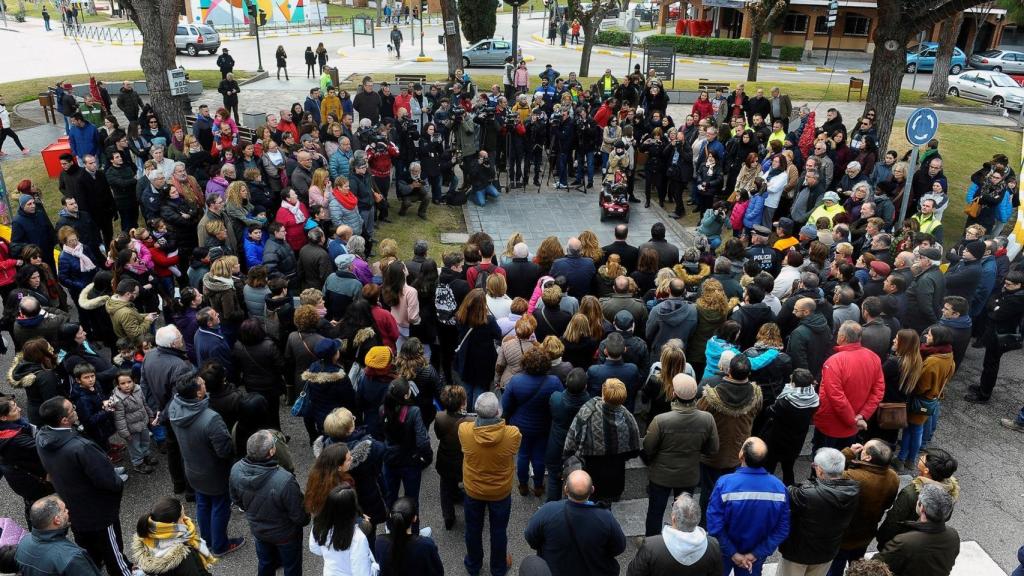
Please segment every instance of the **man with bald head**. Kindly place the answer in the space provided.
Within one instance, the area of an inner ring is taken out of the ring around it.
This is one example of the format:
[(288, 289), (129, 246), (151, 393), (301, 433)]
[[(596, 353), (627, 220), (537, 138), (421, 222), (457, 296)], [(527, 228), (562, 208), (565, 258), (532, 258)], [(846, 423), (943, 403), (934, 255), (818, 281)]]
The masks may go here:
[(309, 151), (301, 150), (295, 154), (297, 163), (290, 176), (291, 187), (295, 190), (298, 196), (303, 203), (308, 204), (309, 200), (308, 195), (309, 188), (312, 183), (313, 167), (313, 156)]
[(786, 489), (782, 482), (762, 468), (767, 456), (767, 446), (760, 438), (750, 437), (743, 444), (739, 452), (740, 467), (733, 473), (721, 477), (715, 485), (707, 512), (707, 532), (719, 540), (724, 567), (732, 567), (734, 575), (760, 575), (763, 563), (788, 536), (790, 521), (788, 498)]
[(613, 293), (600, 300), (602, 311), (606, 320), (612, 322), (620, 310), (629, 312), (635, 323), (636, 331), (640, 334), (644, 334), (648, 315), (647, 307), (642, 300), (634, 295), (631, 289), (631, 280), (626, 276), (619, 276), (613, 280)]
[(680, 372), (672, 380), (673, 397), (670, 411), (657, 415), (650, 424), (643, 442), (641, 457), (648, 467), (648, 494), (649, 498), (645, 532), (648, 537), (662, 533), (663, 517), (670, 493), (678, 496), (683, 493), (693, 493), (700, 480), (700, 456), (710, 456), (719, 450), (719, 441), (716, 423), (711, 414), (696, 407), (697, 381), (691, 376)]
[(867, 429), (867, 422), (874, 413), (885, 392), (885, 383), (878, 355), (861, 345), (861, 326), (855, 321), (849, 320), (842, 323), (837, 332), (835, 352), (823, 365), (819, 391), (820, 405), (814, 416), (814, 434), (812, 442), (815, 451), (823, 447), (840, 449), (853, 445), (859, 432)]
[(792, 331), (787, 342), (786, 351), (791, 357), (794, 369), (801, 368), (809, 370), (816, 379), (820, 381), (823, 364), (830, 348), (832, 337), (832, 332), (825, 317), (818, 310), (817, 303), (811, 298), (805, 297), (797, 300), (793, 308), (793, 315), (798, 321), (797, 327)]
[(591, 258), (584, 256), (580, 253), (582, 246), (578, 238), (572, 236), (568, 241), (566, 247), (566, 257), (555, 260), (550, 269), (549, 275), (553, 277), (564, 276), (567, 282), (567, 290), (570, 295), (580, 299), (587, 295), (595, 292), (593, 284), (596, 274), (596, 267), (594, 262)]
[(626, 546), (625, 536), (611, 511), (589, 500), (594, 488), (590, 475), (581, 469), (569, 474), (564, 485), (565, 499), (544, 504), (530, 520), (525, 532), (527, 543), (546, 561), (553, 575), (563, 575), (585, 573), (589, 576), (618, 576), (619, 566), (615, 558), (624, 551)]
[(620, 262), (628, 271), (632, 271), (636, 270), (639, 254), (639, 249), (635, 246), (630, 245), (627, 241), (628, 231), (628, 225), (624, 224), (618, 224), (614, 230), (614, 235), (615, 239), (612, 243), (602, 247), (602, 251), (603, 255), (602, 260), (598, 265), (603, 265), (611, 254), (617, 254), (620, 258)]

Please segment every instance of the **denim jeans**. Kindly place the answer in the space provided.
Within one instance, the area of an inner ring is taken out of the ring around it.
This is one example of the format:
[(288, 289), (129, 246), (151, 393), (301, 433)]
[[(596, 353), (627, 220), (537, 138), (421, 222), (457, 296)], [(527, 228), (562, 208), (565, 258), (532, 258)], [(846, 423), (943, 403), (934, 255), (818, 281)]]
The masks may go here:
[(385, 464), (383, 470), (386, 488), (387, 492), (386, 497), (386, 502), (389, 510), (399, 496), (399, 488), (404, 485), (404, 495), (418, 501), (422, 475), (422, 470), (417, 466), (390, 466)]
[(557, 159), (558, 181), (562, 186), (566, 186), (568, 178), (568, 168), (569, 156), (568, 152), (560, 152)]
[(506, 562), (508, 538), (507, 530), (511, 509), (511, 495), (496, 501), (477, 500), (467, 494), (464, 504), (464, 511), (466, 519), (465, 536), (467, 553), (464, 559), (464, 565), (471, 576), (479, 575), (483, 565), (483, 551), (482, 534), (485, 514), (490, 513), (490, 576), (505, 576), (508, 570)]
[(371, 207), (368, 209), (359, 208), (359, 213), (362, 220), (362, 237), (368, 241), (373, 239), (375, 213), (375, 207)]
[(937, 427), (937, 423), (941, 410), (941, 402), (936, 404), (934, 412), (929, 417), (929, 418), (924, 425), (921, 447), (923, 448), (929, 445)]
[(429, 184), (432, 200), (436, 201), (440, 201), (444, 194), (442, 190), (441, 178), (440, 174), (433, 176), (429, 176), (425, 178), (428, 184)]
[(581, 153), (577, 153), (577, 161), (576, 180), (582, 182), (584, 170), (584, 163), (586, 163), (587, 173), (587, 182), (588, 186), (593, 184), (594, 172), (594, 160), (595, 152), (591, 152)]
[(851, 549), (850, 550), (840, 549), (833, 561), (827, 576), (843, 576), (847, 565), (850, 562), (863, 558), (867, 548), (862, 546), (861, 548)]
[(495, 198), (499, 197), (499, 193), (493, 184), (488, 184), (485, 188), (479, 189), (473, 191), (473, 198), (475, 203), (479, 206), (483, 207), (486, 202), (486, 197), (490, 197)]
[(668, 504), (670, 495), (677, 496), (684, 492), (692, 494), (695, 489), (694, 487), (682, 488), (674, 488), (662, 486), (649, 481), (648, 486), (648, 492), (649, 498), (645, 526), (645, 536), (654, 536), (660, 534), (662, 528), (665, 509)]
[(547, 481), (545, 498), (545, 502), (557, 501), (561, 499), (563, 490), (561, 479), (561, 475), (562, 471), (561, 467), (555, 467), (547, 466)]
[(150, 433), (148, 429), (143, 429), (140, 433), (132, 433), (127, 443), (129, 456), (133, 465), (140, 465), (150, 453)]
[(908, 423), (908, 426), (903, 431), (900, 443), (899, 459), (916, 464), (921, 447), (924, 425), (918, 424)]
[(196, 491), (196, 516), (202, 538), (209, 544), (210, 549), (213, 554), (222, 554), (228, 547), (227, 527), (231, 516), (230, 499), (227, 494), (215, 495), (204, 494)]
[(274, 576), (279, 568), (283, 568), (284, 576), (301, 576), (302, 570), (303, 539), (301, 533), (293, 539), (285, 543), (273, 543), (254, 538), (258, 563), (258, 569), (257, 576)]
[(520, 486), (528, 483), (531, 462), (533, 467), (534, 488), (540, 488), (544, 482), (544, 460), (547, 443), (547, 429), (541, 434), (523, 434), (517, 458), (517, 475)]

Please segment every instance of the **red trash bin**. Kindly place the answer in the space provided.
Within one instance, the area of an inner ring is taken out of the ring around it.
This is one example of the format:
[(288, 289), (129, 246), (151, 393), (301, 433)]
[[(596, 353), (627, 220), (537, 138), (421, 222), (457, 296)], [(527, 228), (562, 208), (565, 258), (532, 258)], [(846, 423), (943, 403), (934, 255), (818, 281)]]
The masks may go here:
[(61, 136), (57, 141), (47, 146), (40, 152), (43, 159), (46, 170), (49, 177), (54, 179), (58, 178), (62, 170), (59, 159), (61, 155), (71, 152), (68, 136)]
[(686, 20), (681, 19), (676, 21), (675, 32), (677, 36), (684, 34)]

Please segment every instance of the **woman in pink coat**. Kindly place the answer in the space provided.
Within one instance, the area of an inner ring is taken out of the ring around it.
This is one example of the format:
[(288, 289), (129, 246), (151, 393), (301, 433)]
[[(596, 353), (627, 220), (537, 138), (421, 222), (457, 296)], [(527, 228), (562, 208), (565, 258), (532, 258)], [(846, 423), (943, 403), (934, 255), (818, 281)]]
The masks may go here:
[(286, 242), (295, 252), (299, 251), (306, 242), (306, 235), (305, 226), (310, 217), (307, 207), (300, 202), (294, 189), (289, 188), (274, 219), (286, 227)]

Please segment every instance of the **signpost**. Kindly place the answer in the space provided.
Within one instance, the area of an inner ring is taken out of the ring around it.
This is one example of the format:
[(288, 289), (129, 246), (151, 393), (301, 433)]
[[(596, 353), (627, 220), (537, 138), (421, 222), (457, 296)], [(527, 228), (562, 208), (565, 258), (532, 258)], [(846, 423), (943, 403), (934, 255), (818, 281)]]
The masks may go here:
[(660, 79), (661, 78), (666, 81), (674, 79), (675, 57), (674, 48), (671, 46), (652, 45), (647, 47), (644, 53), (644, 72), (653, 68)]
[(633, 53), (635, 33), (640, 29), (640, 23), (639, 18), (631, 17), (626, 20), (625, 25), (626, 28), (629, 33), (629, 41), (630, 49), (626, 75), (628, 76), (632, 67), (632, 62), (631, 62)]
[(167, 73), (171, 96), (177, 96), (186, 95), (188, 92), (187, 80), (185, 70), (180, 67), (179, 68), (168, 70)]
[(909, 143), (913, 146), (908, 167), (899, 218), (896, 227), (900, 227), (907, 213), (911, 191), (911, 185), (918, 160), (919, 148), (929, 142), (936, 135), (939, 124), (937, 116), (931, 108), (918, 108), (907, 118), (906, 129), (906, 137)]
[(833, 31), (837, 21), (838, 8), (839, 8), (838, 0), (831, 0), (829, 7), (827, 18), (827, 24), (828, 34), (825, 58), (823, 65), (827, 67), (827, 62), (829, 55), (831, 42)]
[(371, 46), (375, 48), (375, 44), (374, 23), (372, 18), (366, 16), (358, 17), (353, 17), (352, 34), (353, 47), (356, 47), (356, 36), (359, 35), (369, 36), (371, 39)]

